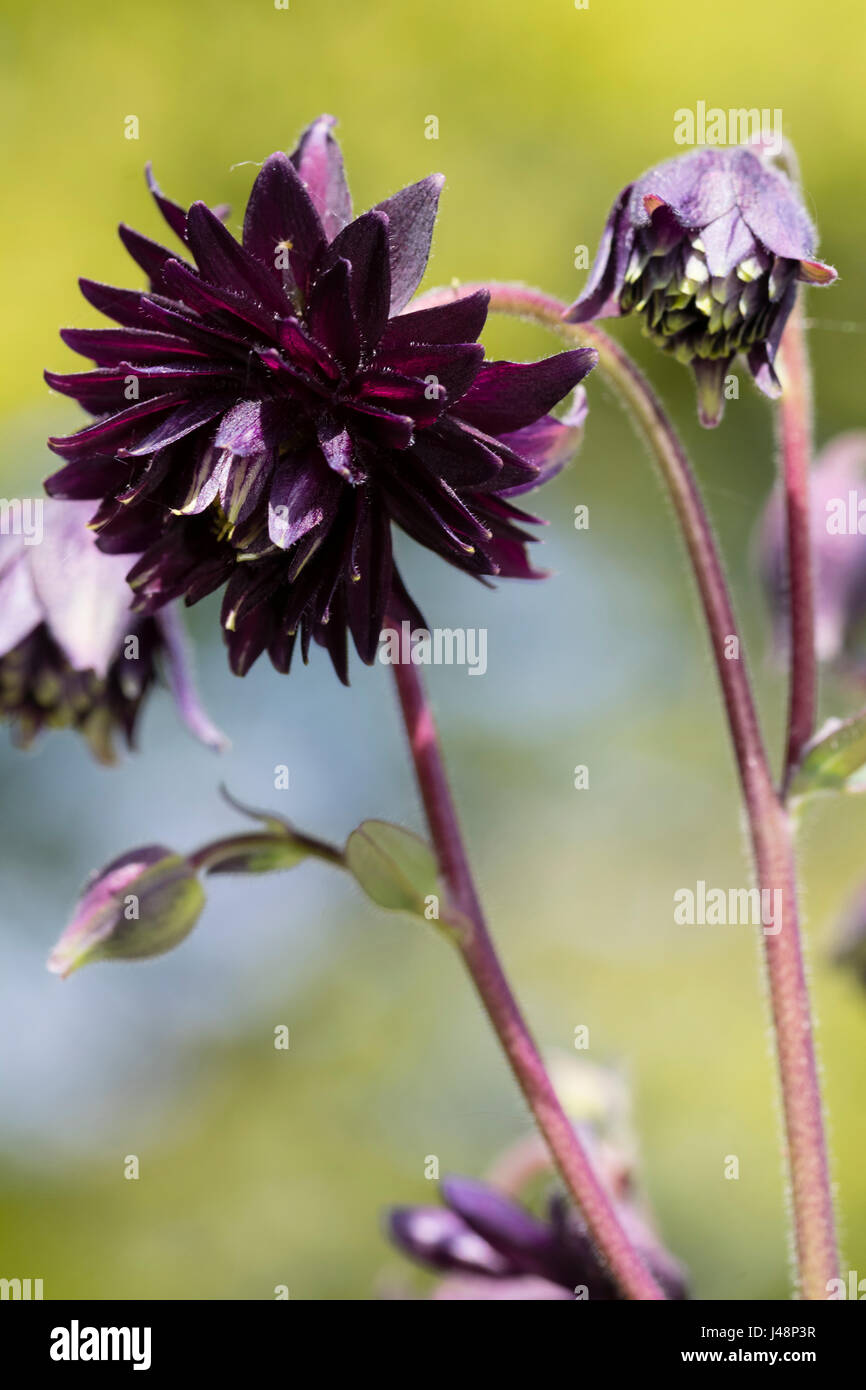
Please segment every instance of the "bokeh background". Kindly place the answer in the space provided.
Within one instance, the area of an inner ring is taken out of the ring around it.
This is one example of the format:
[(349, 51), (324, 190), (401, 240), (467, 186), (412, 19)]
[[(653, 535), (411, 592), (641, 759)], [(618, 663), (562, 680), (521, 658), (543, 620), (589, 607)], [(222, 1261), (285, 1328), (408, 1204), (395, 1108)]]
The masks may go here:
[[(45, 1297), (270, 1298), (279, 1283), (295, 1298), (366, 1299), (416, 1282), (381, 1238), (381, 1211), (390, 1202), (431, 1200), (424, 1156), (438, 1155), (442, 1171), (482, 1174), (527, 1120), (456, 959), (432, 930), (368, 907), (350, 885), (315, 865), (269, 879), (216, 881), (202, 925), (177, 953), (144, 965), (99, 966), (60, 984), (42, 965), (88, 872), (124, 849), (156, 838), (185, 849), (238, 823), (217, 797), (217, 783), (336, 839), (369, 814), (421, 825), (386, 669), (356, 668), (350, 693), (338, 686), (323, 655), (283, 680), (262, 662), (242, 683), (227, 672), (212, 603), (192, 613), (202, 687), (234, 750), (219, 761), (182, 732), (164, 693), (150, 703), (136, 756), (114, 771), (97, 768), (71, 736), (53, 735), (31, 756), (0, 743), (3, 967), (0, 983), (0, 1274), (44, 1278)], [(486, 277), (521, 278), (572, 299), (582, 285), (573, 247), (594, 246), (616, 191), (645, 167), (673, 153), (673, 111), (696, 104), (781, 108), (839, 286), (811, 294), (819, 440), (865, 423), (866, 289), (862, 260), (864, 121), (862, 5), (842, 0), (819, 25), (807, 0), (702, 8), (677, 0), (648, 7), (640, 0), (436, 0), (329, 0), (270, 0), (15, 7), (3, 0), (0, 66), (5, 214), (0, 225), (0, 286), (6, 348), (0, 382), (0, 492), (32, 494), (52, 465), (41, 440), (76, 423), (75, 408), (43, 386), (41, 368), (72, 369), (57, 327), (97, 322), (77, 293), (76, 276), (138, 284), (113, 230), (121, 218), (163, 239), (141, 175), (146, 158), (177, 200), (231, 201), (238, 221), (256, 164), (323, 110), (336, 114), (358, 209), (437, 168), (448, 176), (427, 284)], [(648, 1191), (667, 1242), (689, 1266), (699, 1298), (786, 1297), (787, 1257), (774, 1083), (756, 939), (748, 928), (675, 928), (671, 901), (678, 886), (745, 884), (744, 839), (716, 684), (672, 518), (643, 451), (601, 381), (592, 381), (588, 435), (578, 461), (537, 502), (551, 523), (538, 554), (556, 574), (546, 583), (487, 592), (411, 547), (405, 565), (430, 623), (489, 628), (489, 674), (435, 670), (430, 680), (479, 880), (508, 965), (543, 1045), (567, 1054), (577, 1025), (590, 1027), (590, 1061), (614, 1067), (630, 1081)], [(803, 826), (804, 899), (847, 1268), (866, 1270), (866, 1168), (862, 1162), (866, 997), (827, 958), (836, 913), (865, 873), (866, 801), (820, 803)], [(768, 659), (768, 623), (749, 560), (754, 523), (774, 476), (771, 408), (747, 384), (717, 433), (699, 431), (687, 372), (653, 355), (630, 322), (614, 330), (649, 368), (690, 445), (731, 572), (771, 746), (780, 749), (783, 688)], [(539, 330), (496, 321), (486, 337), (489, 354), (530, 358), (554, 346)], [(275, 1025), (290, 1026), (290, 1051), (273, 1050)], [(274, 791), (274, 765), (290, 766), (290, 790)], [(576, 504), (590, 506), (590, 530), (573, 530)], [(573, 790), (575, 764), (589, 765), (590, 789)], [(128, 1154), (140, 1157), (140, 1180), (123, 1179)], [(729, 1154), (740, 1157), (739, 1181), (723, 1178)], [(124, 139), (126, 116), (139, 117), (140, 139)], [(828, 712), (852, 699), (827, 686)], [(439, 117), (438, 141), (424, 138), (429, 115)]]

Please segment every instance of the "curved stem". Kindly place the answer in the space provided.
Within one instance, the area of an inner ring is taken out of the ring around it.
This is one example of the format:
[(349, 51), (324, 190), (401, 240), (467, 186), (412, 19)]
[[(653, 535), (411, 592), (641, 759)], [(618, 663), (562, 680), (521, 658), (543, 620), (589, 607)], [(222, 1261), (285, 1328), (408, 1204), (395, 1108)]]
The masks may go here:
[(595, 1242), (623, 1293), (632, 1300), (662, 1300), (665, 1296), (626, 1233), (609, 1194), (599, 1178), (558, 1099), (536, 1045), (514, 997), (491, 938), (473, 880), (447, 778), (433, 716), (418, 669), (410, 664), (397, 664), (393, 667), (399, 700), (420, 791), (442, 875), (451, 903), (468, 922), (468, 929), (454, 938), (513, 1072), (567, 1188), (577, 1204)]
[(456, 290), (438, 290), (422, 297), (428, 306), (485, 287), (491, 294), (491, 309), (545, 324), (567, 340), (595, 347), (600, 367), (618, 391), (647, 440), (674, 505), (700, 595), (729, 724), (748, 822), (758, 884), (780, 908), (774, 918), (775, 934), (764, 928), (763, 939), (784, 1116), (800, 1296), (812, 1300), (826, 1299), (828, 1282), (838, 1275), (834, 1214), (811, 1015), (798, 919), (792, 827), (769, 766), (725, 576), (714, 537), (689, 461), (675, 430), (645, 377), (619, 345), (594, 325), (565, 323), (566, 306), (556, 299), (523, 286), (497, 283), (465, 285)]
[(783, 385), (783, 393), (778, 406), (778, 430), (785, 495), (787, 540), (791, 670), (783, 787), (786, 792), (803, 747), (814, 731), (817, 685), (810, 529), (809, 476), (812, 448), (812, 390), (802, 305), (799, 298), (783, 334), (778, 357), (779, 374)]

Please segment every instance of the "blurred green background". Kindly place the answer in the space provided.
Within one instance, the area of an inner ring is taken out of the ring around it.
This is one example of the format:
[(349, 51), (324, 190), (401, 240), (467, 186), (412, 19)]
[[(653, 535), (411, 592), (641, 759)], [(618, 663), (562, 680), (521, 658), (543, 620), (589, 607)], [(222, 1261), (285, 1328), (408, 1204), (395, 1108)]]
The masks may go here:
[[(113, 772), (93, 767), (75, 741), (57, 734), (29, 757), (0, 746), (3, 958), (0, 1017), (3, 1081), (0, 1139), (1, 1275), (44, 1278), (46, 1297), (268, 1298), (284, 1283), (294, 1298), (367, 1299), (409, 1275), (381, 1237), (380, 1212), (390, 1202), (432, 1200), (424, 1156), (438, 1155), (442, 1171), (481, 1174), (527, 1120), (455, 957), (431, 931), (366, 908), (350, 887), (315, 866), (269, 880), (216, 883), (205, 921), (180, 952), (144, 966), (100, 966), (61, 985), (42, 965), (87, 872), (129, 846), (157, 838), (184, 849), (237, 823), (215, 795), (218, 781), (335, 839), (369, 813), (420, 824), (385, 669), (356, 669), (351, 693), (338, 687), (323, 655), (284, 681), (261, 663), (242, 684), (226, 670), (212, 605), (193, 612), (202, 686), (235, 748), (220, 764), (182, 733), (163, 694), (144, 718), (140, 755)], [(634, 175), (673, 152), (673, 111), (696, 104), (781, 108), (838, 287), (810, 294), (819, 440), (866, 423), (862, 389), (866, 296), (862, 257), (864, 121), (862, 4), (842, 0), (820, 24), (806, 0), (711, 7), (632, 0), (478, 0), (252, 3), (158, 1), (17, 7), (3, 2), (0, 64), (5, 196), (0, 265), (6, 349), (0, 381), (0, 492), (33, 491), (52, 465), (41, 440), (78, 422), (74, 406), (48, 393), (40, 370), (73, 368), (57, 327), (98, 321), (75, 288), (79, 273), (118, 284), (140, 283), (113, 230), (121, 219), (163, 239), (141, 175), (148, 157), (173, 198), (232, 202), (236, 228), (256, 164), (324, 110), (336, 114), (358, 210), (436, 168), (448, 175), (428, 279), (523, 278), (571, 300), (582, 286), (573, 247), (595, 245), (613, 196)], [(590, 423), (581, 457), (536, 503), (551, 522), (538, 556), (557, 573), (548, 583), (485, 591), (412, 549), (405, 567), (431, 624), (489, 627), (488, 676), (434, 670), (431, 682), (480, 884), (508, 965), (543, 1045), (569, 1051), (576, 1025), (590, 1026), (590, 1060), (620, 1066), (631, 1081), (647, 1186), (667, 1243), (689, 1266), (698, 1298), (786, 1297), (788, 1265), (774, 1083), (756, 939), (747, 927), (678, 929), (671, 913), (677, 887), (746, 883), (743, 831), (716, 683), (672, 520), (644, 452), (600, 380), (590, 380)], [(835, 914), (865, 873), (866, 802), (825, 802), (803, 829), (804, 898), (846, 1265), (866, 1273), (866, 1170), (862, 1161), (866, 999), (825, 957)], [(749, 560), (753, 528), (774, 473), (771, 409), (747, 384), (715, 434), (699, 431), (687, 372), (650, 354), (632, 322), (614, 330), (650, 370), (690, 445), (731, 572), (772, 749), (780, 749), (783, 690), (767, 659), (768, 624)], [(553, 345), (539, 330), (496, 322), (485, 337), (490, 355), (539, 356)], [(274, 791), (274, 765), (291, 767), (290, 791)], [(573, 530), (575, 504), (590, 506), (590, 530)], [(576, 763), (590, 766), (590, 789), (572, 789)], [(273, 1029), (290, 1026), (290, 1051), (274, 1051)], [(727, 1154), (740, 1157), (740, 1180), (724, 1180)], [(128, 1154), (140, 1157), (140, 1180), (123, 1179)], [(825, 689), (827, 711), (842, 712), (842, 692)], [(139, 117), (140, 139), (123, 138), (126, 116)], [(427, 116), (438, 116), (439, 140), (425, 139)]]

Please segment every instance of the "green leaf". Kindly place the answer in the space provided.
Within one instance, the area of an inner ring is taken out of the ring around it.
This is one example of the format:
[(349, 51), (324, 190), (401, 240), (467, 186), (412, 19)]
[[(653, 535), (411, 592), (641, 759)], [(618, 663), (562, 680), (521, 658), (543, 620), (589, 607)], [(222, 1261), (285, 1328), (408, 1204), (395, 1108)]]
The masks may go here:
[(379, 820), (366, 820), (349, 836), (345, 850), (345, 864), (366, 894), (381, 907), (410, 913), (424, 917), (429, 897), (439, 897), (436, 859), (430, 847), (416, 835), (400, 826)]
[(790, 786), (790, 795), (798, 797), (818, 792), (836, 791), (857, 792), (866, 790), (866, 709), (846, 720), (833, 719), (827, 722), (806, 747)]

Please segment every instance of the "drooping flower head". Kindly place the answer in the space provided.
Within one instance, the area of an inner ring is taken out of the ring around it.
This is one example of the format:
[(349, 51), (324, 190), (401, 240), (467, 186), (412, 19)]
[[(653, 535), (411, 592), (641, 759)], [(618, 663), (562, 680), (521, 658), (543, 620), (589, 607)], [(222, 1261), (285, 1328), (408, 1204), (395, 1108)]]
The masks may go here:
[(743, 353), (759, 389), (773, 397), (781, 390), (773, 364), (783, 330), (794, 303), (797, 281), (826, 286), (836, 278), (836, 270), (813, 258), (817, 235), (793, 183), (751, 148), (728, 149), (700, 149), (659, 164), (621, 192), (611, 212), (586, 287), (567, 315), (572, 322), (636, 313), (643, 316), (645, 333), (660, 347), (693, 368), (697, 382), (700, 420), (706, 426), (715, 426), (722, 416), (724, 379), (736, 354)]
[(150, 291), (119, 290), (84, 279), (82, 291), (118, 327), (63, 332), (64, 342), (95, 362), (95, 370), (78, 375), (46, 374), (51, 386), (74, 397), (97, 418), (85, 429), (50, 444), (68, 463), (46, 483), (51, 495), (101, 501), (94, 522), (104, 551), (142, 554), (129, 575), (142, 613), (183, 595), (189, 603), (225, 585), (223, 620), (233, 669), (242, 675), (265, 648), (278, 670), (287, 671), (298, 634), (305, 660), (312, 636), (327, 647), (340, 678), (347, 680), (347, 631), (364, 661), (372, 662), (386, 609), (403, 609), (425, 625), (407, 595), (392, 558), (391, 523), (470, 575), (534, 577), (526, 555), (526, 517), (510, 500), (561, 466), (568, 428), (548, 414), (594, 365), (595, 353), (583, 348), (530, 364), (486, 361), (478, 339), (487, 314), (487, 294), (477, 293), (442, 306), (404, 312), (426, 268), (442, 177), (428, 176), (354, 219), (331, 117), (310, 125), (291, 157), (278, 153), (266, 160), (252, 187), (239, 243), (215, 213), (199, 201), (186, 212), (164, 197), (149, 174), (151, 192), (185, 252), (177, 254), (122, 226), (123, 243), (150, 279)]
[(151, 618), (130, 614), (131, 593), (125, 578), (129, 558), (101, 555), (87, 525), (91, 504), (46, 501), (38, 544), (16, 534), (0, 534), (0, 718), (11, 723), (18, 746), (28, 746), (43, 728), (74, 728), (85, 737), (94, 755), (105, 764), (114, 761), (114, 738), (119, 732), (132, 747), (142, 705), (162, 666), (182, 718), (194, 734), (211, 747), (221, 747), (225, 741), (201, 708), (192, 682), (183, 631), (176, 610), (168, 608)]
[[(443, 1180), (440, 1190), (445, 1205), (393, 1209), (388, 1216), (389, 1235), (401, 1250), (419, 1263), (446, 1276), (434, 1295), (437, 1299), (506, 1300), (559, 1300), (580, 1297), (596, 1300), (615, 1300), (620, 1296), (609, 1271), (604, 1268), (577, 1213), (559, 1196), (552, 1197), (543, 1220), (531, 1214), (525, 1207), (480, 1181), (456, 1177)], [(632, 1211), (625, 1211), (638, 1246), (670, 1298), (679, 1299), (686, 1297), (683, 1270)]]

